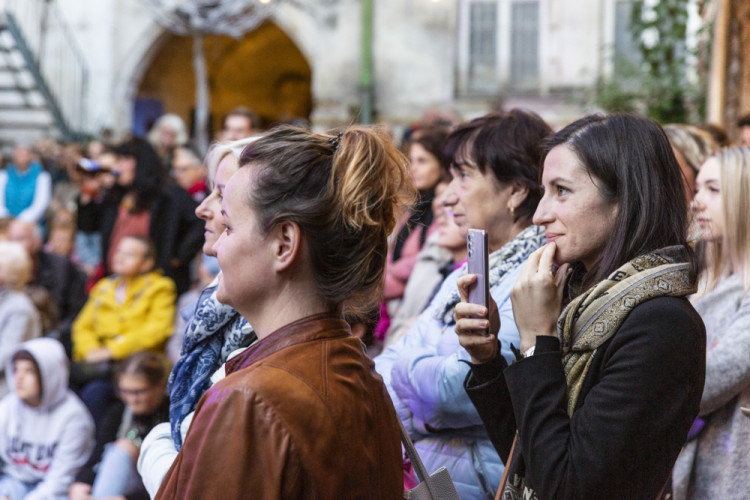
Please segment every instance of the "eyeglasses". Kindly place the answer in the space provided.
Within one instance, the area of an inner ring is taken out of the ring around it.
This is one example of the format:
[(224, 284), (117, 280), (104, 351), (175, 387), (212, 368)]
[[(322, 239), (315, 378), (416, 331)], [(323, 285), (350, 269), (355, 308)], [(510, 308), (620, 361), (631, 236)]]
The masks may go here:
[(116, 391), (119, 396), (129, 396), (136, 397), (141, 396), (147, 393), (151, 389), (147, 387), (146, 388), (136, 389), (131, 389), (117, 388)]

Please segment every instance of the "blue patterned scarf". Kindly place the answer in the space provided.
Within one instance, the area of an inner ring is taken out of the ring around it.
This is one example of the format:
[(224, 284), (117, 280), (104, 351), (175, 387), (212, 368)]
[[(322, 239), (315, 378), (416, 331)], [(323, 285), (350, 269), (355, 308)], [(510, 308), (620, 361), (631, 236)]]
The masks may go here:
[[(513, 270), (527, 260), (530, 254), (547, 243), (543, 227), (531, 225), (520, 232), (517, 236), (497, 250), (489, 255), (488, 261), (489, 267), (489, 286), (491, 291), (504, 278), (507, 273)], [(453, 316), (455, 306), (460, 300), (458, 289), (454, 288), (452, 293), (441, 306), (435, 309), (435, 318), (445, 325), (451, 325), (456, 322)], [(467, 263), (463, 263), (460, 273), (461, 277), (467, 273)]]
[(172, 436), (177, 450), (181, 449), (182, 441), (180, 427), (186, 416), (194, 410), (199, 400), (211, 384), (210, 377), (227, 359), (230, 353), (239, 348), (246, 347), (256, 339), (256, 335), (245, 319), (232, 308), (219, 302), (216, 298), (216, 285), (204, 288), (196, 302), (195, 311), (186, 326), (181, 353), (181, 357), (174, 367), (169, 377), (170, 406), (169, 413)]

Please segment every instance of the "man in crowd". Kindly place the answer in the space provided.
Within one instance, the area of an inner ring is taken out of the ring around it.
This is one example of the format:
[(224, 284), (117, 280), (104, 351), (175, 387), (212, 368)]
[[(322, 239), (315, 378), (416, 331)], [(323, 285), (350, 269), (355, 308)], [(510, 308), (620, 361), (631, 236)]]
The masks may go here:
[(224, 140), (232, 141), (245, 138), (260, 132), (260, 120), (259, 116), (247, 107), (238, 107), (231, 110), (224, 118), (222, 131)]

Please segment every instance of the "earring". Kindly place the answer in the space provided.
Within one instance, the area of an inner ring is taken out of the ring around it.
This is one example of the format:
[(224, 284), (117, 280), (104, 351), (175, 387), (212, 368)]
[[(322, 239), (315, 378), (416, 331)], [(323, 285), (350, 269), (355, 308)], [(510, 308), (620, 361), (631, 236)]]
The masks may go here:
[(512, 217), (515, 217), (515, 208), (513, 206), (509, 206), (510, 213)]

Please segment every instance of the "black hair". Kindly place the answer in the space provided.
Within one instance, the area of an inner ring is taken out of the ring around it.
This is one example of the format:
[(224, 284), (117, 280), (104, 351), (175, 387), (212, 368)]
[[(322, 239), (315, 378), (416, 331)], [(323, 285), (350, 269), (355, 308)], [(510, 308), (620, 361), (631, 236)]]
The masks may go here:
[(555, 134), (545, 143), (542, 162), (553, 148), (564, 144), (576, 155), (606, 201), (617, 205), (618, 210), (613, 232), (596, 264), (585, 272), (581, 292), (604, 279), (622, 265), (638, 256), (667, 246), (684, 245), (693, 265), (692, 274), (696, 273), (694, 255), (687, 244), (689, 218), (687, 201), (681, 171), (666, 135), (660, 125), (648, 118), (624, 113), (606, 115), (594, 114), (577, 120)]
[(156, 197), (166, 177), (163, 165), (153, 147), (144, 138), (134, 137), (114, 148), (114, 152), (119, 156), (132, 157), (135, 161), (135, 170), (133, 182), (130, 186), (121, 186), (117, 184), (110, 190), (110, 195), (118, 204), (124, 195), (130, 192), (135, 195), (135, 202), (134, 211), (141, 211), (148, 210), (152, 202)]

